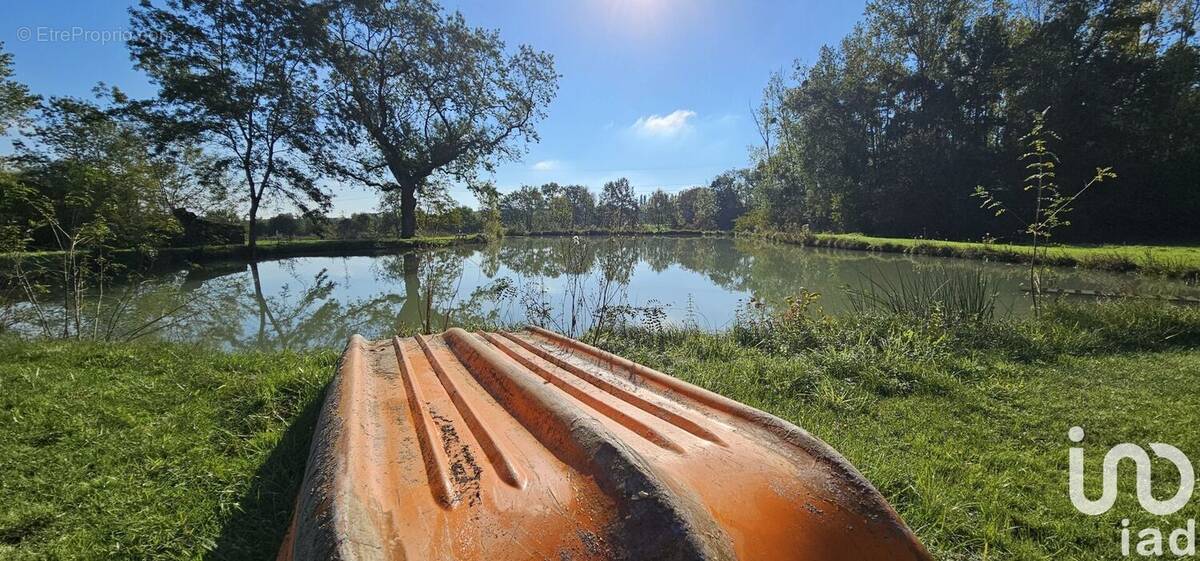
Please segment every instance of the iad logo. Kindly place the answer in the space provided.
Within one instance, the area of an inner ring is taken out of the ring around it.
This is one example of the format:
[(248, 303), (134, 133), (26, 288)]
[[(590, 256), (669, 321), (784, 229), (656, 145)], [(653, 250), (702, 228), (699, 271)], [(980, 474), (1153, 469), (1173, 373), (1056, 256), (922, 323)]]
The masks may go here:
[[(1193, 467), (1186, 455), (1176, 447), (1161, 443), (1149, 443), (1150, 448), (1157, 455), (1172, 462), (1180, 473), (1180, 487), (1172, 498), (1161, 502), (1152, 496), (1151, 458), (1143, 448), (1131, 443), (1122, 443), (1111, 448), (1104, 457), (1102, 471), (1102, 493), (1099, 499), (1094, 501), (1087, 498), (1084, 489), (1084, 449), (1079, 447), (1069, 448), (1069, 493), (1071, 501), (1080, 512), (1090, 515), (1100, 515), (1110, 510), (1116, 501), (1118, 490), (1118, 465), (1122, 459), (1132, 459), (1136, 466), (1136, 491), (1139, 502), (1144, 510), (1155, 515), (1169, 515), (1178, 511), (1186, 505), (1192, 496), (1195, 480)], [(1081, 443), (1086, 435), (1081, 427), (1075, 426), (1068, 431), (1069, 439), (1075, 443)]]
[[(1089, 500), (1084, 489), (1084, 451), (1082, 447), (1070, 447), (1069, 452), (1069, 496), (1074, 506), (1082, 513), (1095, 516), (1106, 513), (1113, 507), (1118, 495), (1118, 467), (1122, 460), (1132, 460), (1136, 468), (1136, 495), (1142, 508), (1152, 514), (1162, 516), (1173, 514), (1183, 508), (1190, 500), (1194, 489), (1195, 475), (1192, 464), (1184, 453), (1172, 445), (1161, 443), (1150, 443), (1149, 447), (1157, 456), (1171, 462), (1179, 472), (1180, 479), (1179, 488), (1173, 496), (1166, 500), (1157, 500), (1152, 493), (1152, 461), (1145, 449), (1133, 443), (1122, 443), (1113, 447), (1105, 454), (1102, 464), (1102, 491), (1098, 500)], [(1164, 554), (1164, 541), (1170, 546), (1171, 552), (1178, 556), (1195, 555), (1195, 520), (1189, 520), (1184, 528), (1175, 529), (1165, 541), (1162, 532), (1159, 528), (1146, 528), (1137, 533), (1138, 541), (1136, 551), (1141, 556), (1160, 556)], [(1122, 555), (1130, 556), (1130, 520), (1123, 519), (1121, 533)], [(1075, 426), (1068, 431), (1069, 440), (1077, 444), (1084, 440), (1085, 434), (1081, 427)]]

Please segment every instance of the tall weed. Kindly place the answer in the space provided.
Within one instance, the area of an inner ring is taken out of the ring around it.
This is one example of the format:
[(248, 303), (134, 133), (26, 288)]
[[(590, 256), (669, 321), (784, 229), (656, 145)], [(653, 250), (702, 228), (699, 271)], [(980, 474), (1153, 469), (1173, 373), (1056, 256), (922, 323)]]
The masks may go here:
[(861, 274), (859, 286), (847, 288), (851, 304), (855, 312), (860, 315), (872, 312), (881, 312), (912, 317), (927, 322), (937, 320), (953, 322), (974, 322), (991, 321), (995, 316), (998, 291), (980, 269), (969, 272), (949, 271), (940, 266), (931, 270), (912, 275), (905, 274), (897, 268), (897, 275), (887, 275), (880, 271), (873, 275)]

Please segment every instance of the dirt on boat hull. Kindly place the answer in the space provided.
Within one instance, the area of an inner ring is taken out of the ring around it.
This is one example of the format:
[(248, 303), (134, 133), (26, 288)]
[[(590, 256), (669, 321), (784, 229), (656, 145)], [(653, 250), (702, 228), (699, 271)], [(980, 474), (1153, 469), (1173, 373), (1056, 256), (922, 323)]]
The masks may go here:
[(928, 560), (930, 556), (880, 494), (832, 448), (790, 423), (604, 351), (537, 327), (518, 333), (471, 333), (455, 328), (442, 334), (369, 342), (357, 335), (351, 339), (326, 397), (289, 534), (278, 556), (281, 561), (338, 560), (726, 560)]

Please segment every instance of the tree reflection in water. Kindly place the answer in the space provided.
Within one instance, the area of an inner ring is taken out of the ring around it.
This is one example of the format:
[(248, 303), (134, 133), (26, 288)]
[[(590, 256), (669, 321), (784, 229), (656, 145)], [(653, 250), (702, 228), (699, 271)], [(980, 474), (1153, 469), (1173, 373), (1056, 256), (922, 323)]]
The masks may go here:
[[(805, 290), (820, 292), (825, 311), (845, 314), (850, 308), (842, 287), (861, 283), (862, 275), (927, 275), (946, 270), (982, 271), (1001, 293), (999, 308), (1023, 309), (1020, 267), (984, 262), (813, 249), (745, 239), (656, 237), (560, 238), (510, 238), (494, 244), (462, 246), (379, 256), (301, 257), (248, 264), (215, 264), (158, 273), (144, 283), (130, 309), (133, 314), (159, 313), (185, 296), (190, 303), (187, 315), (151, 337), (207, 343), (234, 349), (339, 348), (354, 332), (373, 338), (460, 326), (477, 329), (537, 323), (577, 337), (598, 321), (611, 321), (641, 307), (662, 305), (654, 314), (643, 314), (657, 323), (680, 324), (692, 316), (701, 328), (720, 329), (729, 325), (739, 308), (752, 297), (771, 308), (783, 305), (786, 298)], [(1200, 289), (1166, 281), (1097, 272), (1066, 270), (1054, 272), (1059, 286), (1148, 293), (1200, 293)]]

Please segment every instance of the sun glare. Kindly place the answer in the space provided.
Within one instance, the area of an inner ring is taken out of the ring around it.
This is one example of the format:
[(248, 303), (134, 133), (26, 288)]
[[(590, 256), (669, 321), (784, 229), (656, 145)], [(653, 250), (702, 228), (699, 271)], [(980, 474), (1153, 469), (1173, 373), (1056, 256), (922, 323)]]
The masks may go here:
[(597, 0), (598, 10), (602, 15), (608, 27), (619, 30), (624, 30), (632, 34), (640, 36), (660, 33), (668, 30), (672, 13), (678, 12), (681, 7), (679, 0)]

